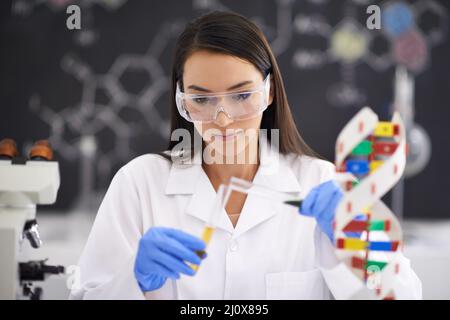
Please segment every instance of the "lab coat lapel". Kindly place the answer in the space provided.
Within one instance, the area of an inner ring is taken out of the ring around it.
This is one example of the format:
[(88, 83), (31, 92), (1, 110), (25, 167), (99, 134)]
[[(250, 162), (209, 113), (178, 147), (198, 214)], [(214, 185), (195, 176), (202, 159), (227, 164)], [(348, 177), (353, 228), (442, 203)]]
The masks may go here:
[(217, 215), (214, 220), (216, 227), (231, 233), (233, 232), (233, 227), (224, 209), (220, 212), (213, 212), (217, 198), (217, 194), (201, 165), (201, 152), (197, 152), (194, 156), (192, 164), (182, 165), (173, 164), (169, 176), (168, 183), (166, 189), (166, 194), (181, 194), (192, 195), (186, 207), (185, 213), (194, 217), (208, 224), (213, 214)]
[[(301, 189), (298, 181), (294, 173), (284, 157), (275, 150), (270, 149), (266, 140), (260, 140), (260, 166), (253, 181), (254, 185), (260, 185), (285, 194), (292, 197), (294, 199), (299, 197)], [(279, 202), (251, 194), (248, 194), (247, 198), (234, 232), (233, 236), (237, 237), (245, 233), (284, 210), (288, 210), (286, 206)]]
[(202, 220), (206, 223), (213, 221), (216, 228), (222, 229), (230, 233), (233, 233), (233, 226), (223, 207), (219, 212), (215, 211), (216, 209), (217, 194), (205, 172), (202, 169), (199, 175), (196, 183), (196, 187), (191, 199), (186, 209), (186, 213)]

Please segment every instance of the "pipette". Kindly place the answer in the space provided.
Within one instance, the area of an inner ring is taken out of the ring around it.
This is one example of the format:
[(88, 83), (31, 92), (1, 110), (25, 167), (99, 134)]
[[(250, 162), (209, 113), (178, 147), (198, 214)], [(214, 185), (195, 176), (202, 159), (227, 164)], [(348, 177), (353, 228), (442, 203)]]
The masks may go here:
[(295, 198), (291, 195), (282, 192), (276, 191), (270, 188), (256, 184), (252, 183), (252, 182), (234, 177), (231, 177), (227, 190), (224, 201), (225, 205), (226, 204), (231, 193), (233, 191), (254, 195), (277, 202), (282, 202), (285, 204), (297, 207), (299, 208), (301, 206), (302, 200)]

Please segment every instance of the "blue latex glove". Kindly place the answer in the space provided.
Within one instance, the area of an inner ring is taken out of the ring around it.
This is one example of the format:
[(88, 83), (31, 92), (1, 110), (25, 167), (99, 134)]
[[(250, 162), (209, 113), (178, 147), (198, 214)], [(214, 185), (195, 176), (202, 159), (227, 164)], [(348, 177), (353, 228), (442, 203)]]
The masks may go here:
[(201, 260), (195, 252), (197, 250), (204, 250), (206, 246), (203, 240), (186, 233), (180, 230), (163, 227), (152, 227), (144, 234), (139, 243), (134, 269), (135, 277), (142, 291), (150, 291), (158, 289), (163, 286), (167, 278), (178, 279), (181, 273), (191, 276), (195, 273), (193, 269), (184, 262), (185, 261), (194, 264), (199, 265)]
[(318, 224), (322, 230), (329, 238), (334, 243), (333, 228), (333, 224), (336, 208), (343, 195), (343, 192), (338, 184), (334, 180), (330, 180), (319, 185), (312, 189), (310, 192), (302, 202), (300, 209), (300, 214), (307, 216), (315, 217)]

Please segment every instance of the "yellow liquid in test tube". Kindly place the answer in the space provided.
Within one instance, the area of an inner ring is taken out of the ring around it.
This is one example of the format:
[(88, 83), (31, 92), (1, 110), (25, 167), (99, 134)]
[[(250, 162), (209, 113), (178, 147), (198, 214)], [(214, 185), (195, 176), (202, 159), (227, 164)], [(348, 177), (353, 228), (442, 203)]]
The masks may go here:
[[(214, 231), (214, 228), (209, 226), (206, 226), (203, 231), (202, 237), (201, 237), (204, 242), (205, 242), (206, 246), (207, 246), (211, 239), (212, 235)], [(206, 251), (201, 250), (200, 251), (196, 251), (197, 255), (201, 258), (204, 256), (205, 252)], [(198, 265), (193, 265), (192, 263), (191, 267), (196, 273), (199, 267)]]

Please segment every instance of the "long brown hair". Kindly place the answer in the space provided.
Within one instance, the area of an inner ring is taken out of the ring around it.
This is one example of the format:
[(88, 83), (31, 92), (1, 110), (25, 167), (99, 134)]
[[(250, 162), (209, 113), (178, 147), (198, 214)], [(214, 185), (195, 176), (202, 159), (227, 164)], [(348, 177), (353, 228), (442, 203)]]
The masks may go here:
[[(214, 11), (199, 17), (188, 24), (177, 40), (171, 74), (171, 90), (170, 94), (171, 114), (171, 132), (177, 129), (182, 128), (189, 130), (191, 137), (198, 134), (192, 123), (185, 120), (178, 112), (175, 101), (176, 85), (179, 80), (180, 88), (183, 92), (183, 69), (186, 59), (194, 52), (198, 50), (207, 50), (237, 57), (250, 62), (260, 71), (264, 79), (270, 72), (273, 76), (274, 98), (271, 106), (264, 111), (260, 129), (267, 129), (267, 139), (271, 139), (271, 129), (279, 129), (279, 152), (283, 154), (292, 153), (300, 155), (308, 155), (317, 157), (316, 153), (305, 143), (298, 131), (290, 109), (279, 67), (273, 54), (269, 44), (261, 30), (252, 22), (244, 16), (231, 12)], [(178, 141), (169, 141), (169, 151), (176, 145)], [(198, 141), (200, 139), (192, 139), (191, 147), (194, 148), (194, 140)]]

